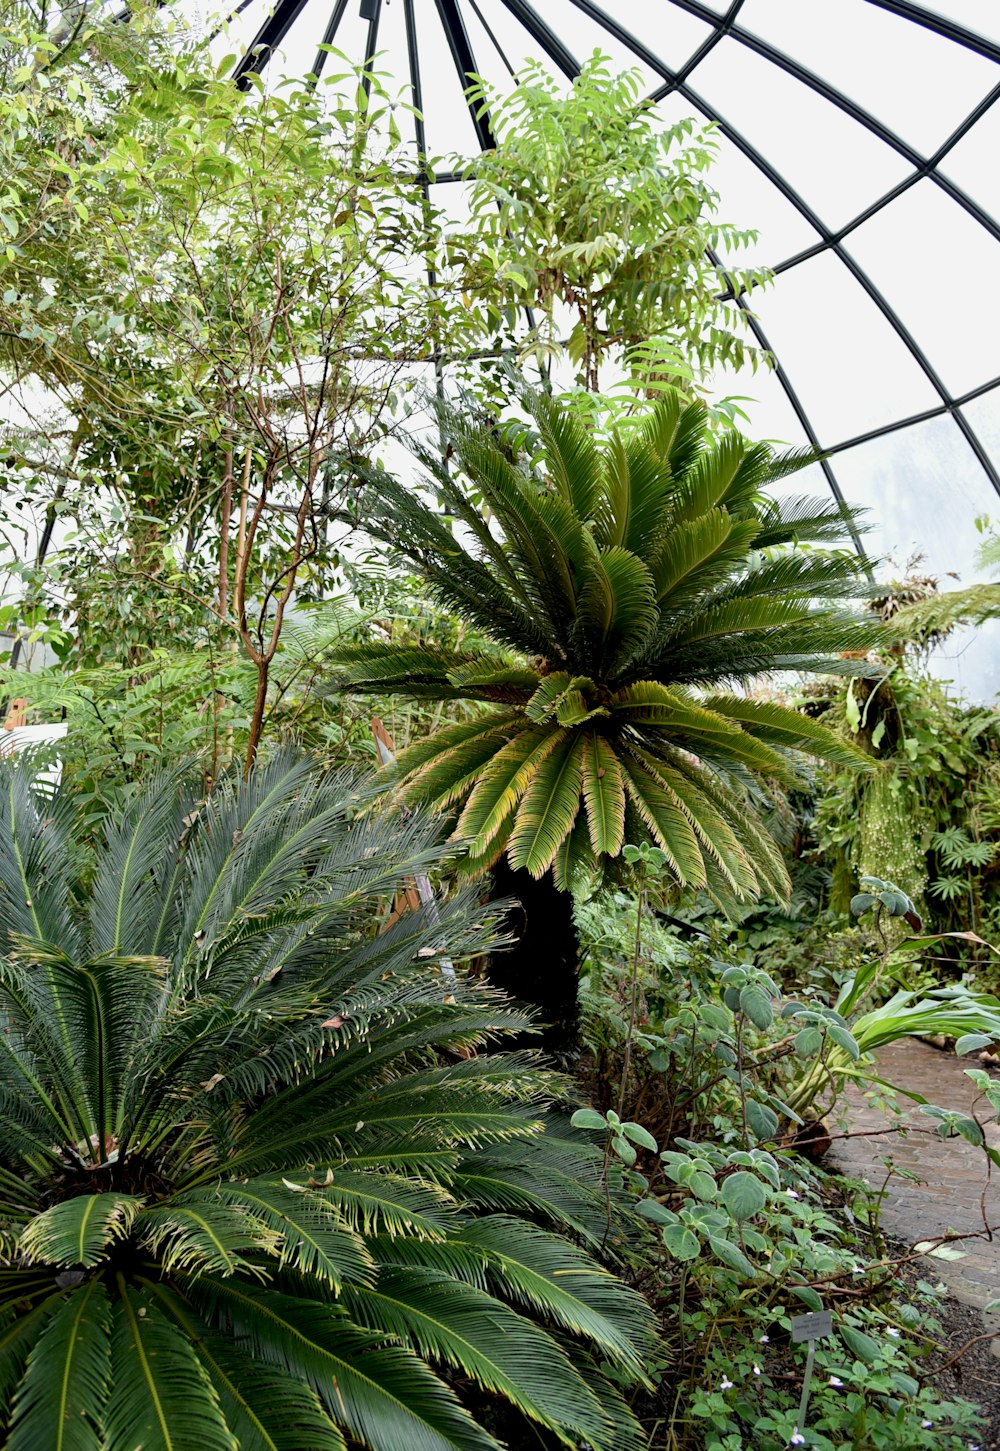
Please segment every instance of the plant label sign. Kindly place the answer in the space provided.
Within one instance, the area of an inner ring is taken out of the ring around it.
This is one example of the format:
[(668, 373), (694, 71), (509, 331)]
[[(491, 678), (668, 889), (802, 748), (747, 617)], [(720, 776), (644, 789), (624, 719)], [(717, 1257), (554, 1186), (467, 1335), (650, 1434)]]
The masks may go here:
[(823, 1310), (792, 1317), (790, 1325), (792, 1342), (814, 1341), (831, 1335), (833, 1330), (831, 1310)]

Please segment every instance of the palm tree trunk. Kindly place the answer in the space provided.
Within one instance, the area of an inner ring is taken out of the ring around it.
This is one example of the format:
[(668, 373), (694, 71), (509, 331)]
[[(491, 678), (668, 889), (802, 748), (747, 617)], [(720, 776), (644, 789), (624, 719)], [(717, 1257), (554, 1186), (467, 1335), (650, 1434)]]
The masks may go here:
[(542, 1033), (525, 1039), (524, 1046), (540, 1046), (560, 1059), (574, 1056), (579, 1040), (579, 941), (573, 917), (572, 895), (557, 888), (550, 871), (537, 880), (524, 869), (512, 869), (504, 856), (493, 869), (493, 898), (514, 898), (514, 904), (504, 920), (503, 931), (515, 939), (512, 948), (492, 954), (487, 972), (488, 980), (515, 999), (535, 1009)]

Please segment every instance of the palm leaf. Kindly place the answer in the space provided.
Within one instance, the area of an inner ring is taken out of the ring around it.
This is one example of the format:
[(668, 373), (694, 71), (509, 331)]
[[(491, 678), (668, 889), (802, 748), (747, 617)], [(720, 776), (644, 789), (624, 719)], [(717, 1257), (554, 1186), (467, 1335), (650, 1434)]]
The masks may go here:
[(331, 1417), (365, 1445), (381, 1451), (495, 1451), (496, 1442), (478, 1427), (452, 1394), (413, 1353), (353, 1326), (341, 1309), (323, 1302), (302, 1300), (270, 1290), (249, 1291), (238, 1283), (204, 1276), (190, 1287), (190, 1298), (209, 1319), (246, 1343), (255, 1358), (292, 1373), (315, 1389)]
[(103, 1283), (95, 1278), (69, 1294), (52, 1314), (29, 1352), (23, 1378), (14, 1401), (10, 1434), (5, 1444), (9, 1451), (36, 1451), (43, 1446), (49, 1451), (104, 1451), (103, 1415), (110, 1384), (112, 1307)]
[(624, 840), (625, 792), (621, 764), (613, 748), (601, 734), (592, 731), (584, 737), (584, 748), (582, 752), (582, 788), (592, 849), (595, 855), (618, 856)]
[(453, 1277), (426, 1270), (385, 1268), (372, 1289), (347, 1289), (344, 1297), (355, 1319), (371, 1328), (415, 1344), (425, 1358), (445, 1362), (492, 1393), (505, 1397), (531, 1418), (552, 1429), (570, 1430), (595, 1446), (607, 1445), (607, 1428), (598, 1400), (550, 1338), (489, 1294), (468, 1284), (458, 1287)]
[(19, 1240), (20, 1253), (27, 1264), (44, 1262), (66, 1267), (81, 1266), (87, 1267), (100, 1263), (112, 1242), (125, 1240), (142, 1206), (142, 1201), (134, 1196), (117, 1193), (81, 1195), (56, 1203), (35, 1217), (24, 1229)]
[(525, 790), (515, 815), (513, 829), (508, 840), (507, 853), (513, 867), (525, 867), (533, 876), (539, 877), (550, 867), (560, 845), (571, 829), (579, 809), (582, 787), (581, 738), (569, 731), (563, 730)]
[(479, 854), (490, 844), (510, 819), (525, 791), (548, 757), (559, 746), (560, 734), (547, 725), (539, 725), (522, 730), (496, 752), (472, 789), (456, 827), (456, 835), (474, 844)]
[(256, 1362), (225, 1336), (212, 1329), (176, 1291), (149, 1284), (148, 1291), (165, 1314), (173, 1318), (191, 1342), (218, 1395), (225, 1418), (243, 1451), (347, 1451), (345, 1437), (328, 1415), (314, 1389), (271, 1366)]
[(112, 1336), (112, 1376), (115, 1393), (109, 1397), (105, 1414), (107, 1451), (134, 1451), (138, 1445), (145, 1451), (241, 1451), (223, 1416), (218, 1397), (189, 1337), (164, 1314), (151, 1295), (128, 1285), (119, 1273)]
[(484, 1255), (486, 1284), (555, 1322), (574, 1335), (586, 1337), (619, 1363), (632, 1365), (644, 1377), (644, 1359), (655, 1343), (655, 1323), (645, 1302), (637, 1295), (624, 1297), (615, 1278), (578, 1249), (568, 1250), (564, 1240), (505, 1216), (495, 1215), (468, 1220), (454, 1243), (470, 1246)]

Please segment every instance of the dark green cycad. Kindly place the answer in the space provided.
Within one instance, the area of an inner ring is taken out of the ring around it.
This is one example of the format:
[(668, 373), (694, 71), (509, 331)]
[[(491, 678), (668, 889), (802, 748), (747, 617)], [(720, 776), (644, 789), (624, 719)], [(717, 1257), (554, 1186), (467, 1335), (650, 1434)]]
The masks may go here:
[(597, 1182), (598, 1164), (557, 1126), (541, 1133), (554, 1083), (529, 1054), (477, 1056), (467, 1050), (525, 1021), (487, 992), (441, 974), (438, 952), (458, 960), (481, 949), (490, 927), (474, 894), (454, 896), (435, 922), (411, 913), (377, 935), (373, 910), (396, 886), (441, 857), (425, 823), (351, 818), (357, 803), (350, 784), (283, 757), (195, 808), (169, 777), (153, 783), (109, 831), (86, 884), (75, 874), (71, 802), (36, 803), (23, 772), (7, 767), (0, 778), (0, 1412), (9, 1451), (276, 1451), (344, 1451), (349, 1443), (390, 1451), (496, 1446), (461, 1399), (497, 1396), (571, 1445), (636, 1445), (636, 1426), (599, 1366), (614, 1365), (619, 1379), (641, 1381), (651, 1328), (644, 1305), (558, 1232), (596, 1241), (603, 1211), (581, 1184)]
[[(468, 844), (468, 868), (480, 872), (506, 851), (512, 866), (568, 884), (576, 867), (592, 870), (618, 855), (624, 841), (652, 837), (679, 884), (708, 889), (723, 904), (767, 892), (784, 897), (789, 886), (781, 856), (751, 803), (755, 778), (788, 783), (797, 776), (796, 751), (862, 766), (864, 758), (833, 733), (798, 712), (739, 693), (738, 687), (769, 671), (843, 670), (840, 652), (863, 652), (874, 641), (874, 626), (850, 606), (865, 591), (862, 569), (846, 543), (847, 519), (836, 504), (799, 497), (779, 502), (766, 491), (811, 460), (749, 443), (735, 431), (712, 432), (704, 406), (672, 395), (632, 434), (600, 444), (565, 405), (524, 392), (535, 427), (533, 466), (518, 462), (504, 440), (444, 414), (452, 465), (421, 453), (452, 526), (419, 493), (385, 477), (365, 498), (365, 526), (421, 572), (441, 602), (497, 644), (477, 654), (373, 643), (342, 651), (334, 664), (341, 689), (480, 702), (486, 708), (413, 744), (397, 758), (401, 799), (460, 811), (455, 834)], [(474, 486), (474, 496), (454, 472), (455, 465)]]

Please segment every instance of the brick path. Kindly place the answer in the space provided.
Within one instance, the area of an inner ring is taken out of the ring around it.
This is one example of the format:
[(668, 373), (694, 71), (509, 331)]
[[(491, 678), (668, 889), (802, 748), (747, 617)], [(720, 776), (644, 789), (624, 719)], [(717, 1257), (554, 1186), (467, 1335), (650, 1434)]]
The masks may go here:
[[(989, 1225), (1000, 1226), (1000, 1170), (987, 1185), (987, 1161), (982, 1151), (958, 1137), (942, 1141), (934, 1132), (934, 1123), (901, 1097), (900, 1105), (908, 1105), (903, 1119), (915, 1129), (904, 1136), (897, 1133), (834, 1140), (828, 1157), (833, 1167), (878, 1189), (886, 1181), (887, 1160), (917, 1176), (912, 1180), (891, 1176), (882, 1205), (881, 1222), (886, 1231), (910, 1245), (952, 1231), (962, 1233), (982, 1231), (984, 1203)], [(879, 1054), (879, 1073), (890, 1082), (909, 1088), (940, 1107), (969, 1112), (978, 1093), (963, 1069), (980, 1066), (974, 1057), (964, 1060), (914, 1040), (901, 1040)], [(972, 1239), (955, 1246), (965, 1256), (955, 1261), (927, 1258), (925, 1278), (943, 1282), (958, 1301), (980, 1308), (1000, 1296), (1000, 1231), (993, 1240)], [(867, 1103), (862, 1093), (852, 1087), (843, 1101), (850, 1133), (885, 1129), (890, 1119)], [(986, 1129), (988, 1143), (1000, 1148), (1000, 1128), (994, 1125)], [(1000, 1329), (1000, 1314), (992, 1312), (986, 1317), (988, 1329)], [(990, 1112), (988, 1103), (980, 1101), (976, 1115), (984, 1121)], [(1000, 1356), (1000, 1338), (992, 1343), (995, 1355)]]

